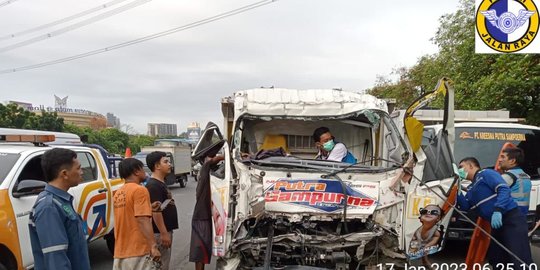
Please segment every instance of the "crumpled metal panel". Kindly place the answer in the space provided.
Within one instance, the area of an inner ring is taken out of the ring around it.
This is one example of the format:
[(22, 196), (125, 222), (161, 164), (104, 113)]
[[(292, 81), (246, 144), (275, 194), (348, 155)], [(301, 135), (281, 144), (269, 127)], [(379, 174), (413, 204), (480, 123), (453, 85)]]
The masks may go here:
[(314, 89), (304, 90), (275, 88), (273, 89), (254, 89), (239, 91), (235, 93), (235, 116), (237, 117), (242, 114), (247, 113), (253, 115), (299, 116), (330, 116), (343, 115), (352, 113), (367, 109), (373, 109), (387, 111), (387, 106), (386, 102), (371, 95), (357, 93), (339, 90), (327, 89)]

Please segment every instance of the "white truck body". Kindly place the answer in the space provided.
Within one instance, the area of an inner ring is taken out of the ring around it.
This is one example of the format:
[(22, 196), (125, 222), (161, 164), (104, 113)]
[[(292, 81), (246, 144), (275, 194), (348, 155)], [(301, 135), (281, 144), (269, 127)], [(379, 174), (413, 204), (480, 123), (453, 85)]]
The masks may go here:
[[(141, 148), (141, 152), (145, 155), (151, 152), (156, 151), (161, 151), (167, 153), (171, 161), (172, 168), (171, 175), (166, 177), (166, 183), (170, 185), (178, 182), (183, 189), (186, 185), (188, 180), (188, 175), (191, 174), (192, 169), (191, 162), (191, 148), (187, 145), (164, 145), (162, 146), (145, 146)], [(147, 163), (144, 161), (145, 165)]]
[[(388, 115), (385, 102), (372, 96), (337, 90), (253, 89), (235, 92), (234, 97), (224, 98), (222, 105), (229, 142), (225, 141), (218, 127), (212, 123), (207, 126), (194, 150), (193, 158), (200, 160), (219, 151), (225, 156), (224, 162), (210, 174), (213, 201), (214, 239), (213, 251), (218, 260), (218, 269), (236, 269), (240, 267), (255, 267), (264, 263), (276, 268), (289, 265), (322, 267), (314, 269), (352, 269), (360, 264), (369, 264), (370, 253), (381, 250), (379, 262), (404, 262), (408, 259), (426, 255), (440, 250), (442, 242), (429, 249), (418, 251), (409, 248), (414, 233), (421, 225), (419, 218), (419, 208), (432, 204), (443, 205), (449, 190), (456, 183), (450, 162), (444, 176), (422, 183), (423, 168), (425, 157), (420, 150), (415, 153), (419, 160), (413, 165), (411, 148), (401, 135)], [(312, 137), (313, 130), (321, 126), (327, 126), (339, 142), (343, 142), (359, 161), (356, 165), (313, 159), (317, 153)], [(282, 146), (289, 155), (259, 158), (254, 154)], [(416, 177), (408, 178), (403, 171), (404, 166), (413, 168)], [(440, 217), (440, 225), (448, 224), (450, 214)]]
[(174, 165), (174, 174), (178, 176), (185, 174), (189, 174), (191, 171), (191, 149), (187, 146), (145, 146), (141, 148), (141, 152), (145, 152), (149, 153), (155, 151), (160, 151), (172, 154)]

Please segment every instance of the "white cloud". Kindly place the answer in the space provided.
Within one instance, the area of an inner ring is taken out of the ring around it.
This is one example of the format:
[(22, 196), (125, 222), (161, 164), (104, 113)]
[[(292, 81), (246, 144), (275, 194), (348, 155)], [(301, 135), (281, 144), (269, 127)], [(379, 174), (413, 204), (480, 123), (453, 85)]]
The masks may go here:
[[(199, 121), (203, 127), (209, 119), (221, 125), (220, 98), (229, 95), (235, 90), (265, 86), (296, 88), (323, 88), (340, 87), (351, 90), (362, 90), (372, 86), (377, 74), (387, 74), (395, 67), (413, 65), (421, 55), (435, 52), (436, 48), (429, 40), (437, 30), (439, 16), (456, 11), (458, 1), (354, 1), (350, 0), (322, 1), (281, 0), (264, 7), (209, 24), (117, 50), (65, 63), (22, 72), (0, 75), (2, 93), (0, 100), (16, 100), (48, 105), (54, 105), (53, 93), (62, 96), (69, 95), (68, 106), (86, 109), (102, 113), (113, 112), (125, 123), (132, 125), (138, 131), (144, 134), (148, 122), (178, 123), (180, 133), (191, 121)], [(98, 49), (176, 27), (251, 3), (245, 0), (216, 1), (212, 0), (153, 0), (148, 3), (112, 17), (50, 39), (0, 54), (0, 70), (39, 63)], [(105, 2), (93, 0), (18, 1), (0, 8), (0, 37), (71, 15)], [(0, 41), (0, 47), (11, 45), (13, 41)]]

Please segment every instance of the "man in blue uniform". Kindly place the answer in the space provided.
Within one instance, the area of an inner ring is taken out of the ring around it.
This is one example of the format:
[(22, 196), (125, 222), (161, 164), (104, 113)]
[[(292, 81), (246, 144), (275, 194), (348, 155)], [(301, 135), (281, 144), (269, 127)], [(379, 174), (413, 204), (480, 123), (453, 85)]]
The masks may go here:
[(47, 151), (42, 157), (41, 164), (47, 183), (44, 191), (40, 193), (30, 215), (29, 226), (30, 237), (34, 261), (34, 269), (39, 270), (51, 269), (58, 270), (70, 269), (85, 270), (90, 269), (89, 259), (86, 238), (86, 229), (80, 216), (72, 207), (73, 197), (66, 191), (82, 182), (82, 172), (80, 163), (75, 152), (68, 149), (56, 148)]
[(519, 148), (504, 148), (499, 158), (499, 162), (500, 168), (505, 172), (501, 175), (511, 189), (511, 196), (513, 197), (522, 213), (526, 216), (529, 210), (530, 193), (532, 188), (531, 177), (518, 166), (523, 163), (524, 157), (523, 150)]
[(530, 247), (527, 235), (527, 224), (526, 219), (511, 196), (510, 189), (499, 173), (493, 170), (489, 169), (480, 170), (480, 165), (476, 158), (469, 157), (462, 160), (459, 165), (460, 169), (460, 177), (473, 181), (465, 197), (462, 193), (458, 195), (458, 207), (467, 211), (476, 209), (481, 217), (491, 222), (493, 237), (519, 258), (519, 260), (492, 240), (488, 250), (488, 255), (489, 263), (494, 267), (502, 267), (506, 270), (509, 263), (513, 263), (513, 268), (528, 269), (523, 263), (527, 265), (532, 264), (532, 259)]

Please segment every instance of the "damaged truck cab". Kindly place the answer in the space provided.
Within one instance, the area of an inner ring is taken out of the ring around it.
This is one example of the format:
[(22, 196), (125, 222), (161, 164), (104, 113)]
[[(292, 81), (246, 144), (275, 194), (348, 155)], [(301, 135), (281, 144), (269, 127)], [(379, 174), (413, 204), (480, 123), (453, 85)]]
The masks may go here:
[[(218, 269), (288, 269), (291, 265), (296, 269), (356, 269), (361, 265), (375, 265), (379, 263), (404, 264), (407, 260), (426, 256), (441, 249), (444, 231), (450, 216), (442, 210), (455, 179), (451, 165), (444, 164), (448, 170), (429, 181), (424, 181), (425, 156), (419, 146), (415, 152), (388, 114), (386, 102), (369, 95), (337, 90), (254, 89), (235, 92), (233, 97), (224, 98), (221, 105), (225, 120), (226, 139), (215, 124), (209, 123), (194, 150), (193, 158), (202, 162), (206, 156), (224, 155), (224, 161), (213, 169), (210, 176), (214, 230), (213, 252), (218, 258)], [(315, 159), (318, 150), (312, 137), (313, 131), (320, 126), (328, 127), (336, 141), (343, 143), (358, 161), (354, 164)]]

